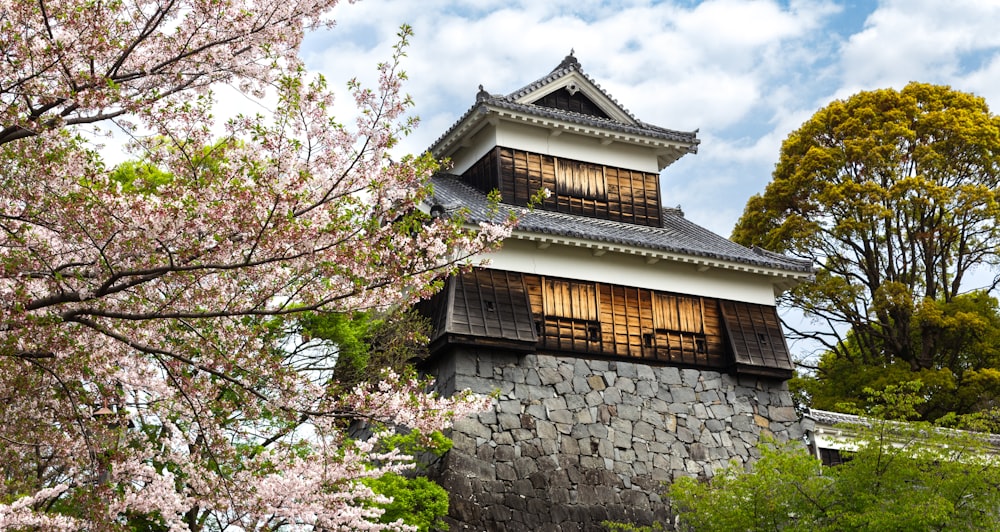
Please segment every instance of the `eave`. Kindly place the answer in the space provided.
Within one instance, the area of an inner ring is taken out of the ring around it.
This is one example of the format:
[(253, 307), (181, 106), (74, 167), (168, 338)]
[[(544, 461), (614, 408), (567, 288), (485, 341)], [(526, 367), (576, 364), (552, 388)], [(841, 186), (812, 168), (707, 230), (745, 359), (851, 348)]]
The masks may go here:
[(781, 291), (789, 289), (802, 282), (812, 280), (813, 273), (774, 268), (707, 256), (622, 244), (596, 241), (587, 239), (515, 230), (509, 238), (532, 242), (541, 250), (557, 245), (589, 249), (594, 256), (601, 256), (611, 252), (642, 257), (650, 265), (663, 261), (688, 264), (700, 271), (715, 269), (753, 274), (771, 278), (775, 288)]
[(463, 140), (471, 137), (488, 125), (497, 126), (501, 121), (525, 124), (547, 130), (551, 136), (569, 134), (589, 137), (606, 146), (614, 142), (645, 147), (655, 152), (660, 169), (665, 168), (686, 154), (696, 152), (698, 143), (692, 134), (596, 119), (514, 102), (493, 103), (489, 101), (482, 101), (465, 114), (450, 130), (430, 147), (431, 154), (438, 159), (449, 157), (466, 145)]

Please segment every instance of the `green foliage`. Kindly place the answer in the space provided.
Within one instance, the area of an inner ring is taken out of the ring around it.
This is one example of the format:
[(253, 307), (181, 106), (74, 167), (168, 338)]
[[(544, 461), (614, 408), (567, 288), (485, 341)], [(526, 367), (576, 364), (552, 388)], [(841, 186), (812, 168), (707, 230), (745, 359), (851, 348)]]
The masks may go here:
[(149, 163), (133, 161), (127, 161), (117, 165), (111, 174), (112, 181), (120, 184), (123, 192), (149, 194), (154, 193), (157, 188), (170, 182), (174, 176)]
[(377, 478), (365, 479), (364, 483), (376, 493), (392, 498), (392, 502), (375, 505), (385, 510), (379, 521), (383, 523), (391, 523), (401, 519), (407, 525), (415, 526), (419, 532), (426, 532), (432, 530), (447, 530), (448, 526), (441, 518), (448, 514), (448, 494), (442, 487), (422, 476), (411, 478), (392, 473)]
[[(785, 303), (802, 310), (824, 329), (793, 331), (793, 335), (821, 340), (835, 356), (865, 366), (909, 366), (913, 372), (947, 368), (960, 380), (968, 367), (984, 368), (980, 356), (994, 357), (995, 347), (983, 354), (973, 346), (991, 334), (980, 326), (979, 318), (995, 319), (996, 312), (983, 312), (982, 302), (968, 301), (956, 305), (968, 273), (975, 267), (997, 263), (1000, 244), (1000, 118), (991, 114), (983, 99), (942, 86), (912, 83), (899, 91), (891, 89), (863, 92), (824, 107), (785, 140), (771, 182), (764, 193), (751, 198), (732, 235), (738, 243), (760, 246), (814, 261), (818, 268), (815, 282), (800, 285), (786, 295)], [(852, 331), (849, 343), (836, 331)], [(961, 308), (971, 304), (971, 314)]]
[(386, 314), (377, 314), (373, 312), (335, 313), (317, 313), (306, 316), (301, 322), (303, 333), (310, 337), (324, 339), (336, 345), (337, 360), (333, 376), (343, 387), (350, 387), (378, 376), (383, 369), (391, 369), (399, 373), (408, 372), (411, 361), (425, 357), (429, 322), (413, 310), (399, 310)]
[(418, 456), (426, 453), (437, 457), (441, 457), (451, 449), (453, 442), (439, 431), (433, 432), (427, 435), (412, 431), (404, 434), (396, 434), (383, 439), (381, 442), (385, 449), (398, 449), (401, 453), (413, 456)]
[(885, 416), (903, 418), (914, 416), (923, 400), (920, 383), (908, 383), (869, 394), (870, 413), (866, 425), (845, 425), (842, 431), (859, 446), (846, 464), (825, 468), (799, 445), (766, 443), (760, 446), (762, 458), (748, 471), (734, 465), (705, 483), (691, 478), (678, 479), (669, 489), (672, 506), (686, 530), (739, 531), (785, 530), (789, 531), (996, 530), (1000, 525), (1000, 468), (978, 437), (971, 433), (939, 429), (926, 423), (901, 423), (883, 420)]
[(822, 354), (815, 373), (797, 376), (790, 384), (802, 403), (821, 409), (842, 410), (842, 404), (863, 410), (870, 406), (863, 391), (867, 388), (878, 390), (912, 381), (920, 381), (925, 402), (918, 407), (919, 419), (957, 426), (975, 426), (1000, 432), (1000, 424), (992, 423), (992, 413), (1000, 404), (1000, 343), (1000, 317), (997, 300), (984, 292), (979, 291), (955, 296), (951, 301), (923, 302), (915, 312), (911, 329), (937, 338), (940, 348), (933, 367), (915, 369), (907, 362), (874, 355), (861, 349), (853, 333), (849, 333), (837, 349)]
[[(427, 333), (429, 326), (428, 321), (413, 310), (399, 310), (385, 314), (370, 312), (309, 314), (300, 323), (305, 336), (327, 340), (336, 346), (337, 361), (334, 370), (334, 377), (341, 387), (350, 387), (377, 378), (384, 369), (391, 369), (399, 373), (413, 372), (412, 361), (426, 356)], [(379, 495), (391, 498), (391, 502), (371, 504), (384, 510), (379, 522), (390, 523), (400, 520), (405, 524), (417, 527), (417, 531), (446, 530), (448, 525), (441, 519), (448, 514), (449, 502), (448, 493), (440, 486), (423, 476), (410, 477), (390, 473), (380, 477), (364, 479), (363, 483)], [(439, 431), (427, 434), (411, 431), (388, 436), (379, 442), (379, 451), (384, 452), (395, 449), (413, 457), (418, 469), (422, 466), (421, 458), (431, 456), (440, 457), (451, 448), (453, 442)], [(409, 219), (400, 219), (394, 223), (414, 223)]]

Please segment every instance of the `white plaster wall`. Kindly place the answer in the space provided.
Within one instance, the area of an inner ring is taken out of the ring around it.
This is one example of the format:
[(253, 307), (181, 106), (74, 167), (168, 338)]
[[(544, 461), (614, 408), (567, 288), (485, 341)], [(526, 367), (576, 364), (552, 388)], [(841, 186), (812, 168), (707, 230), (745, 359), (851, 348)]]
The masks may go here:
[(644, 257), (616, 252), (609, 252), (596, 257), (590, 249), (555, 244), (540, 250), (534, 242), (510, 239), (504, 242), (502, 250), (485, 256), (490, 261), (489, 268), (607, 283), (767, 305), (775, 305), (772, 280), (762, 275), (713, 267), (700, 271), (698, 265), (662, 259), (650, 265)]
[(502, 146), (542, 154), (651, 173), (659, 173), (656, 151), (651, 148), (616, 142), (604, 143), (598, 138), (566, 132), (553, 135), (549, 129), (535, 125), (500, 120), (495, 126), (489, 123), (465, 142), (465, 146), (450, 156), (454, 165), (452, 172), (459, 175), (469, 168), (494, 146)]

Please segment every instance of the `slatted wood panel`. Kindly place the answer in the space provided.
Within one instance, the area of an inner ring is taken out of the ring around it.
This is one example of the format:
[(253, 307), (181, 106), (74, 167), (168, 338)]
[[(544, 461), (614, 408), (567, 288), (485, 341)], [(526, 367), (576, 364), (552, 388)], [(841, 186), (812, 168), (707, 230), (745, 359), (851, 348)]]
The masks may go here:
[(598, 321), (597, 294), (596, 285), (592, 283), (587, 283), (548, 279), (543, 282), (543, 303), (545, 316), (594, 321)]
[(730, 301), (721, 301), (722, 312), (730, 347), (739, 370), (750, 373), (759, 373), (767, 375), (790, 376), (793, 366), (781, 328), (779, 319), (775, 307)]
[[(683, 366), (709, 368), (779, 378), (791, 377), (792, 365), (774, 307), (662, 292), (638, 288), (484, 269), (477, 269), (454, 278), (434, 301), (442, 301), (448, 308), (443, 332), (533, 345), (540, 349), (578, 354), (617, 357)], [(435, 322), (436, 334), (441, 334), (442, 314), (439, 308)]]
[(603, 118), (609, 118), (606, 113), (602, 110), (581, 92), (571, 94), (564, 88), (552, 92), (531, 103), (536, 105), (568, 111)]
[(451, 317), (450, 332), (468, 335), (519, 341), (537, 341), (533, 318), (521, 275), (515, 272), (476, 268), (469, 272), (462, 273), (454, 278), (453, 312)]
[[(659, 185), (658, 175), (592, 164), (506, 148), (498, 147), (470, 168), (463, 176), (466, 181), (485, 193), (498, 188), (504, 202), (524, 206), (539, 189), (547, 188), (553, 193), (538, 208), (579, 215), (659, 227), (661, 223)], [(499, 172), (497, 176), (483, 176), (488, 171)]]
[(499, 175), (500, 175), (498, 153), (496, 150), (492, 150), (486, 154), (463, 174), (463, 180), (468, 184), (481, 191), (488, 192), (500, 188)]
[(603, 167), (598, 165), (590, 164), (569, 160), (557, 160), (556, 191), (560, 195), (585, 199), (607, 201), (607, 185)]
[[(649, 360), (691, 366), (722, 368), (728, 364), (716, 300), (682, 296), (625, 286), (555, 279), (525, 274), (525, 284), (538, 327), (540, 347), (547, 349)], [(590, 304), (595, 301), (597, 307), (592, 310)]]

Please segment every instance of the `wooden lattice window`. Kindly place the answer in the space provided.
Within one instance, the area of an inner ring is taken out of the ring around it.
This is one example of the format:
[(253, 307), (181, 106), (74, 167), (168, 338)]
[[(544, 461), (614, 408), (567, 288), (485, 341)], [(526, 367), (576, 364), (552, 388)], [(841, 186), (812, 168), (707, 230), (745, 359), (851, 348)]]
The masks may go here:
[(653, 303), (654, 328), (658, 329), (698, 333), (704, 333), (704, 316), (701, 298), (655, 293)]
[(592, 352), (601, 340), (601, 333), (597, 287), (595, 283), (577, 282), (546, 279), (543, 283), (543, 292), (542, 297), (544, 313), (544, 321), (540, 323), (542, 327), (541, 333), (552, 341), (553, 347), (579, 349)]
[(560, 159), (558, 163), (556, 178), (557, 194), (596, 200), (607, 200), (607, 181), (603, 167), (587, 163)]
[(592, 283), (585, 283), (546, 279), (544, 286), (544, 292), (543, 296), (544, 312), (546, 316), (594, 321), (598, 320), (597, 295), (596, 286)]
[(661, 226), (661, 216), (658, 174), (592, 164), (498, 146), (463, 174), (465, 181), (484, 192), (499, 189), (504, 202), (519, 205), (527, 205), (531, 197), (544, 187), (554, 193), (537, 208), (571, 214), (657, 227)]
[(652, 352), (656, 359), (671, 362), (698, 365), (717, 365), (723, 361), (719, 355), (709, 355), (709, 347), (705, 332), (705, 314), (702, 298), (660, 293), (653, 293), (652, 308), (654, 330), (643, 336), (644, 348)]

